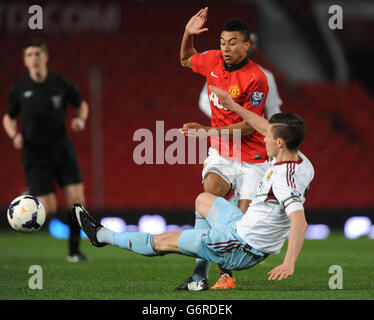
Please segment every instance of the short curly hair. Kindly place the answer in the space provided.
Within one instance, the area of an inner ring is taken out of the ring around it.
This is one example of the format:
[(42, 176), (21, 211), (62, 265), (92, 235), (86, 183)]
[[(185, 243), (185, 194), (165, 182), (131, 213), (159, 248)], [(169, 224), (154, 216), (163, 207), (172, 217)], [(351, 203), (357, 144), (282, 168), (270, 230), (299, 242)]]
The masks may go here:
[(230, 18), (223, 26), (222, 31), (238, 31), (243, 35), (244, 39), (245, 43), (246, 42), (250, 41), (250, 36), (251, 32), (249, 28), (246, 23), (242, 20), (238, 18)]

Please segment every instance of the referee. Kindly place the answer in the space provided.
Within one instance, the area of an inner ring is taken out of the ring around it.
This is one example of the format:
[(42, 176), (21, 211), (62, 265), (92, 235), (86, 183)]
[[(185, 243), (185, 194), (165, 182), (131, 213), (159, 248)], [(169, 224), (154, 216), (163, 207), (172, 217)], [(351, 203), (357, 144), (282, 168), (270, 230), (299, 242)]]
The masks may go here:
[[(35, 40), (26, 44), (23, 50), (23, 58), (24, 64), (28, 70), (28, 75), (13, 86), (10, 92), (8, 109), (3, 118), (3, 124), (5, 131), (12, 140), (14, 148), (22, 151), (22, 160), (29, 192), (37, 197), (42, 203), (48, 216), (57, 212), (57, 203), (55, 182), (59, 185), (65, 197), (67, 207), (71, 208), (74, 203), (85, 203), (84, 188), (81, 174), (74, 147), (66, 132), (65, 120), (68, 102), (74, 107), (76, 116), (71, 120), (71, 127), (74, 132), (84, 131), (89, 110), (87, 102), (83, 100), (77, 87), (68, 79), (62, 75), (48, 72), (47, 68), (48, 56), (48, 50), (46, 44), (41, 41)], [(80, 230), (78, 224), (68, 215), (70, 231), (69, 244), (69, 250), (67, 258), (68, 262), (77, 262), (87, 259), (79, 250), (80, 238)], [(16, 118), (20, 114), (22, 125), (22, 130), (18, 131)]]

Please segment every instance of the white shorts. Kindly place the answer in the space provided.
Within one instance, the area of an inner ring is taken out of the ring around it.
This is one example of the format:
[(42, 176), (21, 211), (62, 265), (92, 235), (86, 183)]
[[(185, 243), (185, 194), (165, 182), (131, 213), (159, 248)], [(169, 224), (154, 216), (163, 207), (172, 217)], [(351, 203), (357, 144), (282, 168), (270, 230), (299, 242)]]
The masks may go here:
[(252, 200), (255, 196), (257, 187), (269, 165), (268, 161), (261, 163), (250, 163), (234, 160), (230, 160), (220, 156), (217, 150), (213, 148), (209, 148), (208, 155), (204, 162), (204, 168), (202, 172), (202, 178), (204, 182), (205, 175), (209, 172), (216, 173), (230, 185), (232, 189), (235, 189), (235, 196), (237, 200), (247, 199), (248, 200)]

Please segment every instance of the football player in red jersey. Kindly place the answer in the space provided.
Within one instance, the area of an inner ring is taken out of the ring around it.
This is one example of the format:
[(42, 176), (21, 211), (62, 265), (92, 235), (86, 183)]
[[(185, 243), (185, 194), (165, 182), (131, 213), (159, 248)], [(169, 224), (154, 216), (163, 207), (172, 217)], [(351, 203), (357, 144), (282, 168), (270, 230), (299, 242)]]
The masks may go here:
[[(246, 122), (236, 114), (222, 106), (215, 93), (208, 90), (208, 94), (212, 111), (211, 126), (206, 126), (196, 123), (186, 123), (181, 130), (186, 136), (193, 136), (197, 130), (202, 129), (210, 136), (211, 144), (208, 156), (204, 163), (204, 168), (202, 174), (204, 191), (220, 197), (226, 197), (234, 188), (239, 207), (244, 214), (255, 194), (256, 189), (268, 165), (265, 145), (263, 136), (256, 131)], [(193, 16), (186, 25), (180, 49), (180, 59), (182, 66), (190, 69), (206, 77), (208, 87), (212, 85), (228, 92), (235, 101), (245, 108), (261, 116), (264, 112), (264, 107), (268, 91), (267, 79), (264, 73), (254, 62), (249, 59), (248, 54), (251, 45), (250, 38), (250, 31), (247, 25), (240, 19), (229, 19), (225, 24), (220, 35), (220, 50), (209, 50), (198, 54), (194, 46), (194, 37), (209, 30), (205, 26), (209, 9), (206, 7)], [(209, 263), (201, 259), (197, 259), (194, 274), (176, 289), (188, 291), (189, 283), (205, 280), (206, 285), (203, 289), (208, 289), (208, 277)], [(230, 270), (220, 268), (221, 277), (211, 289), (228, 289), (235, 288), (234, 279)], [(204, 218), (196, 213), (195, 228), (204, 229), (208, 226)], [(235, 132), (240, 131), (240, 139), (235, 138)], [(228, 132), (229, 137), (222, 135)]]

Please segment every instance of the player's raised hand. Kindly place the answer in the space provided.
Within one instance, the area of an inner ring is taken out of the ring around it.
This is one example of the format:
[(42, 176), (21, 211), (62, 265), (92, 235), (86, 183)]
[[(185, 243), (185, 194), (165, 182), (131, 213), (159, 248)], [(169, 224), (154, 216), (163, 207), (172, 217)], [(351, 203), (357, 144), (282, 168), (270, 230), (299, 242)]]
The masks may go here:
[(283, 264), (276, 267), (269, 272), (268, 271), (269, 278), (268, 276), (268, 280), (281, 280), (293, 275), (294, 271), (294, 265), (287, 264)]
[(19, 150), (22, 149), (23, 145), (23, 138), (21, 133), (17, 133), (13, 139), (13, 144), (15, 148), (15, 149)]
[(73, 118), (71, 123), (71, 127), (74, 132), (80, 132), (84, 130), (85, 128), (85, 122), (82, 118), (76, 117), (74, 118)]
[(204, 32), (208, 31), (208, 28), (204, 28), (204, 26), (207, 20), (208, 12), (208, 7), (204, 7), (206, 8), (202, 9), (195, 15), (190, 19), (185, 28), (187, 32), (191, 35), (198, 35)]

